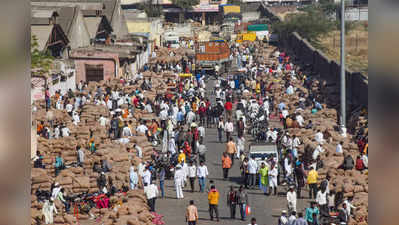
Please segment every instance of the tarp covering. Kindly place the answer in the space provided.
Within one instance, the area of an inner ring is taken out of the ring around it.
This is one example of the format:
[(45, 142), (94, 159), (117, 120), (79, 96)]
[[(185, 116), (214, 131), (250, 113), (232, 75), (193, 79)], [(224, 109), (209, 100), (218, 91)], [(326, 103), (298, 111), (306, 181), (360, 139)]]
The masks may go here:
[(240, 11), (240, 6), (230, 5), (225, 6), (223, 7), (223, 11), (225, 15), (231, 13), (238, 13), (239, 15)]
[(268, 30), (268, 28), (267, 24), (256, 24), (254, 25), (248, 25), (248, 26), (247, 30), (250, 31), (264, 31)]

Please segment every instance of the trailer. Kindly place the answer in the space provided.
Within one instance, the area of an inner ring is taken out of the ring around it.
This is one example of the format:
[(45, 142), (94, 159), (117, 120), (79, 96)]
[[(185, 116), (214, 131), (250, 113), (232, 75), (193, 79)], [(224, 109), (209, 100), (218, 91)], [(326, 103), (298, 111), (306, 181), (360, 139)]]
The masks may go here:
[(214, 41), (202, 42), (198, 42), (196, 46), (196, 57), (195, 55), (196, 63), (196, 68), (200, 68), (206, 70), (215, 70), (216, 66), (216, 70), (223, 71), (227, 68), (227, 65), (230, 61), (230, 49), (227, 42), (224, 40), (212, 40)]

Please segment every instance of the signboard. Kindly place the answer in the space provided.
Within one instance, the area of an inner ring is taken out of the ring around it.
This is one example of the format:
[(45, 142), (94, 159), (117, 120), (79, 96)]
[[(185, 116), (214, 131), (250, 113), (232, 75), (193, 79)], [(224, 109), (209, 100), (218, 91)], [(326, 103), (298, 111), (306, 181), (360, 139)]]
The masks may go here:
[(190, 73), (180, 73), (179, 76), (180, 77), (184, 78), (191, 77), (192, 77), (192, 74)]

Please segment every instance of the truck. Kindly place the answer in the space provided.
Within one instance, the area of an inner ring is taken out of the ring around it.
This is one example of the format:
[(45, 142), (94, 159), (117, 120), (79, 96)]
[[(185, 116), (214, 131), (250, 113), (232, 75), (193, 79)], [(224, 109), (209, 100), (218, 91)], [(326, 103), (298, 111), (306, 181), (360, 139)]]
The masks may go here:
[(227, 64), (229, 63), (230, 59), (230, 49), (227, 42), (224, 40), (211, 40), (213, 41), (201, 42), (197, 42), (195, 52), (196, 52), (195, 56), (196, 62), (196, 68), (200, 68), (206, 70), (215, 70), (216, 65), (223, 70), (227, 68)]
[(249, 147), (249, 156), (250, 158), (254, 157), (258, 165), (258, 167), (260, 167), (262, 162), (265, 162), (268, 158), (272, 157), (273, 158), (277, 161), (279, 158), (279, 154), (277, 149), (277, 145), (274, 143), (264, 143), (260, 144), (256, 143), (252, 143)]
[(170, 33), (166, 33), (164, 37), (164, 46), (166, 47), (170, 46), (172, 48), (178, 48), (180, 47), (179, 40), (179, 36), (178, 36), (175, 34), (171, 32)]

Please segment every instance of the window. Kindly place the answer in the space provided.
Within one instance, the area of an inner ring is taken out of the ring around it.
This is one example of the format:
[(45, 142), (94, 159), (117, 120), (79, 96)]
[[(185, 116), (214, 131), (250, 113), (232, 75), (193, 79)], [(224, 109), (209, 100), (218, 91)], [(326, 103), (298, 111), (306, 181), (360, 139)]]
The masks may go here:
[(104, 80), (104, 71), (103, 64), (95, 65), (93, 65), (85, 64), (86, 76), (86, 81), (94, 81), (98, 82), (99, 81)]

